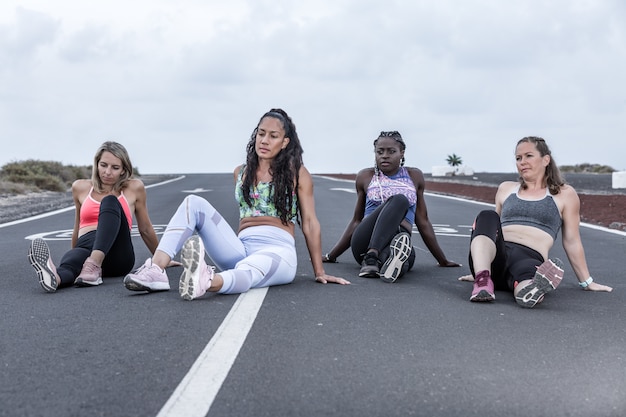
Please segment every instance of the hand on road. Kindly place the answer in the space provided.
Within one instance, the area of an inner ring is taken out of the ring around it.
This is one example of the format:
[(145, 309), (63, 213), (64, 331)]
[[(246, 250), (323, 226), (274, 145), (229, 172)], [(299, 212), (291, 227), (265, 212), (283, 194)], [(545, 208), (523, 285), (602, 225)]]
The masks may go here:
[(315, 278), (316, 282), (319, 282), (324, 284), (329, 283), (338, 283), (336, 284), (346, 285), (350, 284), (350, 281), (348, 281), (342, 278), (333, 276), (332, 275), (324, 274), (325, 275), (318, 276)]

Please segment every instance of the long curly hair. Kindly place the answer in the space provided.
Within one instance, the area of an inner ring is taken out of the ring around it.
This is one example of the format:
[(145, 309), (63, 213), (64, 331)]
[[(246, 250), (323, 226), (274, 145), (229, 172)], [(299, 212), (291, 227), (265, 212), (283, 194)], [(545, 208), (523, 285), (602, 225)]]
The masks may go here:
[(94, 162), (92, 168), (92, 181), (94, 189), (98, 192), (103, 192), (103, 185), (98, 172), (98, 166), (104, 152), (109, 152), (121, 160), (122, 164), (123, 172), (118, 180), (113, 187), (114, 191), (118, 192), (124, 189), (129, 179), (133, 178), (133, 166), (130, 160), (129, 154), (124, 146), (114, 141), (105, 141), (98, 149), (94, 157)]
[[(566, 184), (548, 146), (544, 139), (540, 137), (529, 136), (523, 138), (518, 141), (516, 147), (525, 142), (534, 144), (537, 149), (540, 153), (542, 157), (546, 155), (550, 155), (550, 161), (545, 169), (544, 186), (547, 186), (549, 191), (553, 196), (560, 192), (562, 186)], [(522, 189), (527, 189), (527, 185), (520, 175), (519, 180)]]
[(259, 126), (265, 117), (271, 117), (280, 121), (285, 132), (285, 136), (290, 139), (285, 149), (281, 150), (271, 162), (270, 171), (272, 178), (270, 186), (270, 191), (281, 222), (286, 225), (292, 217), (292, 208), (295, 197), (297, 206), (296, 220), (300, 223), (299, 217), (300, 207), (295, 196), (299, 185), (299, 171), (303, 163), (302, 157), (303, 151), (294, 123), (285, 111), (279, 108), (273, 108), (264, 114), (259, 120), (257, 126), (252, 133), (246, 149), (247, 154), (241, 189), (245, 201), (251, 208), (252, 202), (250, 195), (257, 182), (256, 173), (259, 166), (259, 160), (255, 148), (257, 134)]

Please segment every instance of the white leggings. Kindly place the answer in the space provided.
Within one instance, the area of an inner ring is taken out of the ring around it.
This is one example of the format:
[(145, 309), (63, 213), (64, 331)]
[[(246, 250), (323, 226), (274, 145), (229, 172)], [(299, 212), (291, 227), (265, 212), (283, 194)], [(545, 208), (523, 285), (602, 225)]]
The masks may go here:
[(207, 200), (195, 195), (190, 195), (184, 199), (171, 219), (157, 248), (173, 258), (181, 249), (187, 239), (195, 232), (201, 237), (208, 255), (220, 271), (224, 284), (218, 293), (231, 294), (242, 293), (252, 288), (265, 287), (291, 283), (295, 277), (297, 266), (297, 258), (294, 237), (285, 230), (272, 226), (256, 226), (246, 228), (237, 235), (216, 209)]

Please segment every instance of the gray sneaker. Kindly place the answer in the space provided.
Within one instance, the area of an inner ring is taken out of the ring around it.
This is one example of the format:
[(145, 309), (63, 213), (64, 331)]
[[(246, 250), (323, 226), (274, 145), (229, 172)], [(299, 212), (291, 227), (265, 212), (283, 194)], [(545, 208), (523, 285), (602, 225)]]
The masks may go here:
[(412, 250), (410, 235), (404, 231), (395, 235), (390, 244), (390, 254), (380, 270), (380, 279), (388, 283), (394, 283), (400, 275), (404, 264), (408, 259)]
[(38, 276), (39, 282), (45, 292), (55, 292), (60, 282), (60, 278), (57, 273), (55, 265), (53, 263), (48, 246), (44, 240), (40, 238), (36, 238), (31, 242), (31, 246), (29, 248), (28, 257), (31, 264), (36, 271)]

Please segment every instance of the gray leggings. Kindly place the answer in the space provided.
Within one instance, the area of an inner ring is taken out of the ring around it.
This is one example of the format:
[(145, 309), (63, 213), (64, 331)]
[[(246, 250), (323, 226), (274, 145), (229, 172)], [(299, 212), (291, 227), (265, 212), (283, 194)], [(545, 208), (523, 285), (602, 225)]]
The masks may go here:
[(180, 251), (185, 241), (196, 232), (202, 240), (207, 254), (219, 269), (224, 282), (219, 292), (231, 294), (246, 292), (250, 288), (264, 287), (291, 283), (295, 277), (297, 264), (294, 236), (282, 229), (272, 226), (257, 226), (245, 228), (237, 235), (221, 215), (207, 200), (195, 195), (190, 195), (184, 199), (171, 219), (160, 241), (158, 249), (166, 253), (172, 258)]

